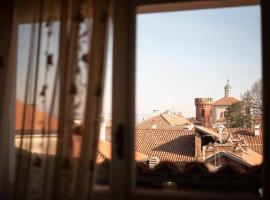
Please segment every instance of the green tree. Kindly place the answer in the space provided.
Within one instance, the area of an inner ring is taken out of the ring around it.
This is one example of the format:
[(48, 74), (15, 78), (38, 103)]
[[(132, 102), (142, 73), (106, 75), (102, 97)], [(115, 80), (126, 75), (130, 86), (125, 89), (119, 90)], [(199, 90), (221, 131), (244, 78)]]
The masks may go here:
[(242, 127), (246, 128), (247, 127), (251, 127), (252, 123), (252, 119), (251, 115), (247, 114), (245, 114), (244, 110), (245, 108), (244, 103), (240, 102), (233, 104), (227, 108), (226, 113), (225, 111), (226, 125), (229, 128), (238, 128)]

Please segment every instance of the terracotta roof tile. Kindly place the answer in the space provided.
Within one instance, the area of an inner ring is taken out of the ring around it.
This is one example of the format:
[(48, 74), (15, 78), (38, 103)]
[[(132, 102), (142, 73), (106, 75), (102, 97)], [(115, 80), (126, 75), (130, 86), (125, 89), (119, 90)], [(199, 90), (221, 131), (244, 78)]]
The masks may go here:
[[(146, 155), (150, 157), (154, 157), (155, 156), (159, 158), (161, 162), (173, 162), (181, 171), (188, 163), (196, 161), (195, 154), (195, 150), (194, 131), (183, 130), (161, 129), (136, 129), (136, 135), (135, 150)], [(263, 134), (262, 130), (259, 136), (254, 136), (254, 128), (227, 128), (226, 130), (230, 133), (239, 135), (244, 137), (247, 143), (249, 148), (253, 151), (259, 153), (257, 154), (262, 154), (263, 144)], [(111, 141), (111, 129), (107, 127), (106, 134), (106, 140)]]
[[(255, 132), (254, 128), (226, 128), (226, 130), (229, 134), (242, 136), (244, 138), (248, 145), (248, 148), (260, 154), (264, 153), (263, 152), (263, 129), (260, 129), (260, 135), (256, 136), (255, 136), (254, 132)], [(206, 132), (210, 134), (214, 135), (218, 137), (219, 135), (217, 129), (211, 129), (200, 126), (196, 126), (196, 129), (200, 131)]]
[(262, 162), (262, 155), (248, 148), (247, 151), (244, 151), (241, 156), (239, 156), (230, 151), (220, 151), (215, 153), (217, 154), (214, 154), (206, 159), (206, 160), (214, 158), (218, 155), (218, 157), (226, 156), (231, 159), (236, 160), (238, 162), (243, 163), (248, 166), (251, 167), (257, 166), (261, 164)]
[[(154, 129), (136, 129), (136, 133), (135, 150), (146, 155), (150, 157), (158, 157), (160, 160), (160, 162), (171, 162), (175, 164), (179, 169), (183, 169), (186, 164), (196, 161), (195, 154), (195, 150), (194, 131), (182, 130), (155, 129)], [(259, 136), (254, 136), (254, 129), (250, 128), (228, 128), (227, 131), (232, 134), (237, 134), (244, 137), (250, 149), (262, 155), (262, 134)], [(111, 141), (111, 129), (106, 129), (106, 140)]]
[(173, 163), (179, 168), (181, 168), (188, 163), (195, 161), (195, 150), (194, 131), (182, 130), (161, 130), (147, 129), (141, 130), (143, 129), (136, 129), (136, 135), (135, 150), (142, 153), (147, 155), (150, 157), (158, 157), (162, 163), (167, 161)]
[(190, 122), (180, 114), (176, 113), (174, 115), (164, 112), (166, 113), (162, 113), (156, 116), (154, 116), (148, 119), (137, 124), (136, 123), (136, 128), (139, 129), (151, 129), (154, 124), (156, 127), (156, 129), (179, 129), (184, 129), (186, 125), (190, 124)]
[(231, 105), (237, 102), (239, 102), (239, 100), (238, 100), (233, 97), (224, 97), (216, 101), (211, 105), (216, 106), (226, 106)]
[(188, 120), (184, 117), (181, 115), (176, 113), (173, 115), (172, 115), (168, 113), (162, 113), (161, 116), (172, 126), (178, 126), (190, 124), (189, 120)]
[[(111, 142), (99, 140), (98, 143), (98, 151), (97, 162), (99, 163), (103, 161), (105, 160), (103, 159), (111, 160), (112, 153), (111, 150)], [(73, 158), (77, 158), (80, 156), (82, 139), (81, 140), (81, 136), (77, 135), (73, 135), (72, 138), (72, 142), (73, 146), (72, 151), (72, 156)], [(135, 160), (141, 162), (139, 161), (144, 161), (148, 159), (150, 157), (140, 152), (135, 152)]]
[[(57, 130), (58, 121), (56, 116), (49, 116), (49, 114), (47, 113), (41, 112), (37, 107), (35, 113), (34, 126), (34, 130), (42, 130), (43, 126), (42, 121), (45, 120), (45, 129), (48, 129), (48, 125), (50, 119), (51, 121), (51, 130)], [(25, 105), (22, 101), (18, 100), (16, 100), (16, 131), (18, 131), (22, 130), (23, 126), (22, 125), (23, 121), (24, 109), (24, 105)], [(26, 105), (25, 113), (26, 117), (25, 116), (24, 130), (31, 130), (31, 121), (33, 109), (33, 106), (29, 105)]]
[(247, 143), (249, 148), (254, 151), (261, 154), (263, 153), (263, 129), (260, 129), (260, 135), (256, 136), (254, 134), (254, 128), (226, 128), (227, 132), (233, 134), (237, 134), (244, 137)]

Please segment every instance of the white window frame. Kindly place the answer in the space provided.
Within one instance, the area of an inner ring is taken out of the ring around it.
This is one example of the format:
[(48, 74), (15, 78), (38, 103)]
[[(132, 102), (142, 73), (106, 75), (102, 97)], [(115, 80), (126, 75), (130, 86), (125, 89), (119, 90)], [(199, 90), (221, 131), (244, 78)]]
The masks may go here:
[[(184, 194), (180, 192), (171, 192), (152, 190), (142, 190), (136, 189), (135, 184), (134, 148), (135, 100), (135, 72), (136, 16), (137, 13), (144, 13), (163, 12), (181, 10), (187, 10), (209, 8), (216, 8), (251, 5), (260, 5), (259, 0), (169, 0), (114, 0), (113, 7), (114, 34), (113, 63), (113, 104), (112, 108), (113, 122), (113, 130), (112, 143), (113, 147), (112, 156), (111, 179), (111, 198), (119, 200), (130, 199), (181, 199), (258, 199), (257, 195), (244, 194), (244, 193), (229, 194), (221, 192), (188, 192)], [(266, 186), (269, 181), (269, 172), (266, 170), (269, 165), (269, 148), (269, 144), (266, 140), (269, 136), (264, 138), (264, 176), (263, 181)], [(262, 18), (268, 16), (265, 1), (261, 3), (264, 7), (262, 14)], [(264, 47), (263, 55), (264, 63), (269, 63), (266, 58), (266, 46), (269, 48), (269, 42)], [(269, 113), (269, 107), (263, 109), (265, 113), (264, 118), (268, 117)], [(269, 125), (265, 123), (264, 128), (265, 133), (269, 129)], [(268, 191), (264, 190), (264, 198), (269, 197)], [(263, 73), (266, 74), (266, 65), (263, 63)], [(264, 92), (269, 94), (269, 88), (264, 87)], [(117, 134), (123, 137), (123, 140), (117, 140)], [(263, 32), (266, 30), (266, 22), (262, 19), (264, 22)], [(123, 153), (123, 157), (119, 156), (119, 151)], [(264, 79), (264, 86), (267, 79)], [(266, 94), (263, 99), (266, 101)]]

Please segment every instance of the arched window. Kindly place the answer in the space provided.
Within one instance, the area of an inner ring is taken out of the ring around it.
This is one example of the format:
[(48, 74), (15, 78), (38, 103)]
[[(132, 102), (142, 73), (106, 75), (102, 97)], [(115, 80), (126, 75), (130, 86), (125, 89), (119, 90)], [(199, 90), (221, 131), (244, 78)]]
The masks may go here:
[(205, 116), (205, 112), (203, 108), (201, 112), (201, 117), (204, 117)]
[(220, 114), (220, 118), (224, 118), (224, 112), (221, 112)]

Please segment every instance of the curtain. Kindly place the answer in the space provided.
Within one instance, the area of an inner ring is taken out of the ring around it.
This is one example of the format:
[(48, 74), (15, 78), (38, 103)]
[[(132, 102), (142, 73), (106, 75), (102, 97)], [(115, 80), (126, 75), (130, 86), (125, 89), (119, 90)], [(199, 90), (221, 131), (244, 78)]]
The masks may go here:
[[(0, 90), (1, 99), (0, 103), (1, 109), (0, 144), (1, 142), (0, 157), (9, 161), (0, 163), (0, 173), (7, 175), (0, 177), (0, 193), (15, 199), (84, 199), (92, 197), (96, 171), (96, 161), (99, 133), (99, 118), (102, 108), (104, 84), (105, 64), (108, 36), (109, 0), (96, 1), (90, 0), (30, 0), (26, 1), (14, 0), (9, 14), (15, 19), (8, 22), (12, 28), (9, 32), (11, 38), (7, 43), (11, 53), (2, 55), (8, 60), (5, 66), (5, 70), (1, 71), (1, 79), (5, 84)], [(75, 159), (73, 155), (73, 136), (75, 129), (74, 123), (79, 120), (81, 124), (81, 153)], [(12, 184), (11, 190), (5, 190), (6, 183)]]

